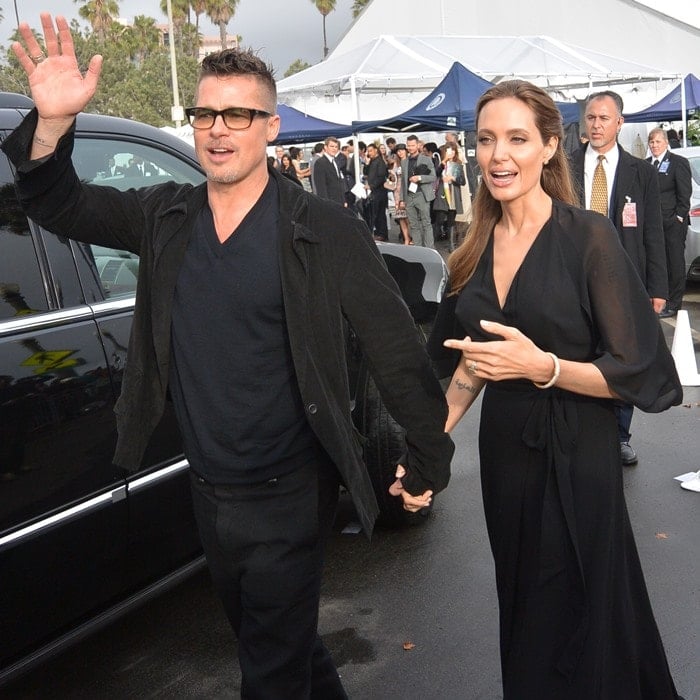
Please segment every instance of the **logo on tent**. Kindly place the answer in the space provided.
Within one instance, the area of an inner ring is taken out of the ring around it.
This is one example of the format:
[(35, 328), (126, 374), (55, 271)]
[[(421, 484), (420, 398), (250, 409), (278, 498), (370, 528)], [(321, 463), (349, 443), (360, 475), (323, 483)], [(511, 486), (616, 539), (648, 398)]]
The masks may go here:
[(430, 111), (436, 108), (444, 101), (446, 97), (445, 93), (438, 93), (434, 98), (427, 106), (424, 111)]

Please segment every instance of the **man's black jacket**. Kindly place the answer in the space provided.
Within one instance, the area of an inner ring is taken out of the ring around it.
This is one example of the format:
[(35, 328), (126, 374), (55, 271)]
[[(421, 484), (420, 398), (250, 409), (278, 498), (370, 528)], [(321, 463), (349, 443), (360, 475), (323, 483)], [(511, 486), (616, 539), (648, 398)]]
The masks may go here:
[[(353, 498), (363, 528), (369, 533), (379, 510), (362, 456), (362, 441), (351, 420), (350, 392), (346, 369), (345, 318), (355, 330), (387, 409), (406, 430), (407, 450), (405, 488), (415, 494), (431, 488), (435, 493), (446, 487), (454, 445), (444, 430), (447, 406), (409, 312), (364, 223), (332, 203), (320, 200), (270, 169), (270, 177), (276, 177), (280, 195), (279, 258), (287, 325), (296, 375), (309, 423), (338, 469)], [(138, 469), (152, 432), (163, 414), (169, 377), (171, 307), (178, 274), (196, 216), (207, 199), (207, 187), (169, 183), (127, 192), (80, 183), (71, 162), (73, 131), (62, 138), (53, 155), (40, 161), (28, 161), (37, 115), (33, 110), (2, 146), (18, 170), (17, 183), (21, 203), (30, 217), (48, 230), (79, 241), (129, 250), (140, 255), (137, 295), (122, 392), (116, 404), (118, 439), (114, 463), (129, 470)]]

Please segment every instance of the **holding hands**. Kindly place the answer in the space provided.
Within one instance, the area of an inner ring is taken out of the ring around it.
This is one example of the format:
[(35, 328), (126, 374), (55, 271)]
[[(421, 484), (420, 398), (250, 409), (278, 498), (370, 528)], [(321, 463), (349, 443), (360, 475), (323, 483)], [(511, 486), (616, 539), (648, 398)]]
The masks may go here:
[(422, 509), (430, 506), (432, 499), (433, 492), (429, 489), (422, 494), (414, 496), (408, 493), (404, 488), (401, 479), (405, 476), (406, 472), (405, 468), (401, 465), (397, 465), (396, 474), (395, 472), (396, 479), (389, 488), (389, 493), (393, 496), (401, 496), (403, 501), (403, 508), (410, 512), (417, 512)]

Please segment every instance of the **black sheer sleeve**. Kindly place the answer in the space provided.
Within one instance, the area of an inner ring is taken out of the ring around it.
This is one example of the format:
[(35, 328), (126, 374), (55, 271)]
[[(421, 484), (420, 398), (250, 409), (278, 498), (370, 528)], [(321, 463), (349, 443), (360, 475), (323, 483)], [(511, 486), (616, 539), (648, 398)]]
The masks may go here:
[(682, 402), (682, 388), (659, 322), (652, 308), (648, 294), (632, 263), (622, 248), (613, 225), (607, 218), (572, 208), (560, 210), (560, 215), (571, 220), (562, 229), (570, 232), (572, 247), (567, 256), (578, 250), (583, 267), (582, 304), (591, 322), (598, 344), (594, 363), (602, 373), (611, 389), (624, 400), (647, 412), (659, 412)]
[(454, 373), (461, 355), (460, 351), (444, 347), (443, 343), (446, 339), (453, 338), (462, 339), (467, 334), (459, 322), (455, 312), (459, 294), (451, 295), (449, 282), (445, 290), (444, 295), (438, 309), (432, 330), (427, 343), (427, 350), (433, 364), (433, 368), (438, 378), (450, 377)]

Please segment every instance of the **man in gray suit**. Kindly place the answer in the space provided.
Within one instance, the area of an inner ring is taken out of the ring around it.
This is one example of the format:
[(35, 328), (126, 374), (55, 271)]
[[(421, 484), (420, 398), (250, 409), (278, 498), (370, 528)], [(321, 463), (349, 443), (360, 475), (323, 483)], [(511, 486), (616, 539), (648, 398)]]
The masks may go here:
[(435, 198), (434, 187), (436, 177), (435, 170), (431, 159), (421, 154), (419, 141), (416, 135), (410, 135), (406, 141), (408, 156), (401, 162), (402, 176), (402, 198), (408, 215), (410, 234), (415, 244), (427, 247), (434, 247), (434, 241), (430, 213), (430, 202)]

